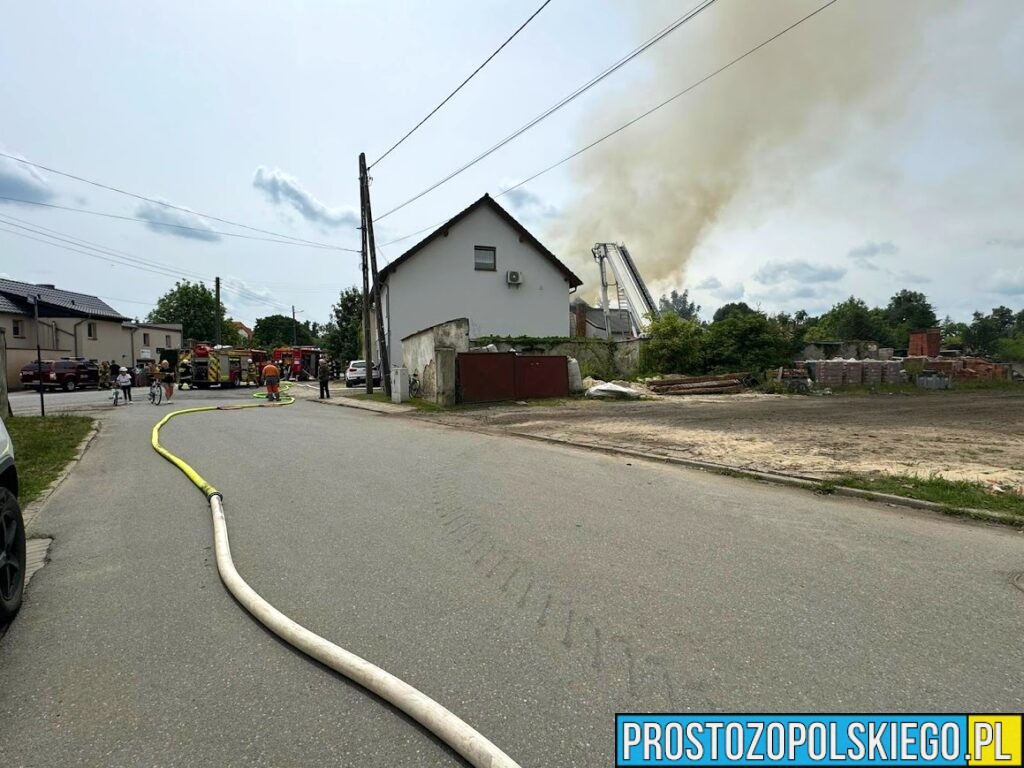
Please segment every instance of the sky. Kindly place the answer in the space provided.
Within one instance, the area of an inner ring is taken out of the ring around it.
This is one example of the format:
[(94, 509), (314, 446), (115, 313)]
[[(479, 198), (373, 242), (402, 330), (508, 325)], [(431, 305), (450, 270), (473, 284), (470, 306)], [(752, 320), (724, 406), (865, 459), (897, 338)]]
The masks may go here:
[[(226, 309), (244, 323), (274, 312), (324, 322), (341, 289), (361, 282), (358, 253), (261, 239), (295, 238), (358, 250), (358, 154), (372, 162), (434, 107), (539, 6), (541, 0), (281, 2), (6, 2), (0, 27), (0, 152), (179, 207), (172, 209), (0, 158), (0, 196), (139, 219), (131, 221), (0, 199), (0, 274), (101, 296), (126, 315), (143, 317), (177, 277), (223, 279)], [(1018, 0), (839, 0), (784, 35), (598, 146), (498, 198), (584, 280), (583, 296), (595, 297), (599, 277), (589, 249), (596, 242), (625, 241), (655, 294), (688, 288), (707, 318), (725, 301), (744, 301), (767, 311), (822, 310), (852, 294), (879, 305), (902, 287), (926, 292), (940, 314), (966, 320), (974, 309), (1024, 306), (1024, 99), (1024, 12)], [(827, 0), (717, 0), (567, 106), (454, 179), (393, 213), (383, 215), (469, 161), (700, 4), (699, 0), (552, 0), (518, 36), (437, 114), (370, 172), (381, 264), (397, 257), (423, 235), (388, 243), (446, 220), (486, 192), (497, 195), (692, 85), (821, 6)], [(82, 240), (109, 251), (105, 256), (81, 248)], [(274, 236), (214, 220), (236, 221)]]

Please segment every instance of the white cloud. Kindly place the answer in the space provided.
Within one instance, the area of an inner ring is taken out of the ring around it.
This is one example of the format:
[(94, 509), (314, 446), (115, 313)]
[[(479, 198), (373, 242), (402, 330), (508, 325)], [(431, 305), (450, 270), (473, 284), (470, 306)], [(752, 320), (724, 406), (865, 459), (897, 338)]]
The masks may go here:
[(275, 205), (289, 205), (307, 221), (331, 228), (347, 227), (351, 228), (360, 227), (361, 218), (358, 212), (351, 208), (343, 207), (329, 207), (319, 200), (311, 193), (302, 187), (297, 179), (276, 168), (271, 169), (261, 166), (256, 169), (252, 182), (254, 187), (263, 191)]
[(844, 277), (847, 271), (845, 268), (825, 265), (814, 265), (800, 259), (795, 260), (768, 262), (757, 271), (754, 276), (755, 280), (766, 285), (774, 285), (789, 280), (806, 283), (834, 282)]
[(1014, 269), (1009, 268), (997, 270), (990, 279), (989, 284), (989, 289), (994, 293), (1011, 296), (1024, 296), (1024, 267), (1018, 267)]
[(695, 290), (703, 291), (713, 298), (722, 301), (734, 301), (743, 297), (745, 293), (745, 288), (743, 282), (736, 282), (724, 284), (716, 277), (710, 276), (695, 286)]
[(515, 213), (526, 220), (536, 220), (549, 219), (559, 215), (559, 209), (553, 205), (525, 187), (519, 187), (505, 192), (503, 187), (503, 196)]
[[(0, 156), (0, 197), (15, 198), (31, 202), (46, 202), (56, 197), (45, 176), (32, 166)], [(17, 204), (17, 201), (0, 199), (0, 203)]]
[[(135, 213), (137, 217), (147, 220), (147, 227), (152, 230), (161, 234), (213, 242), (221, 240), (221, 236), (210, 226), (208, 222), (196, 213), (186, 210), (182, 210), (144, 201), (137, 206)], [(156, 199), (162, 202), (170, 202), (165, 200)]]
[(899, 249), (895, 244), (890, 241), (878, 243), (869, 241), (864, 244), (850, 250), (847, 256), (859, 266), (867, 270), (876, 271), (880, 269), (873, 259), (879, 256), (894, 256), (898, 254)]

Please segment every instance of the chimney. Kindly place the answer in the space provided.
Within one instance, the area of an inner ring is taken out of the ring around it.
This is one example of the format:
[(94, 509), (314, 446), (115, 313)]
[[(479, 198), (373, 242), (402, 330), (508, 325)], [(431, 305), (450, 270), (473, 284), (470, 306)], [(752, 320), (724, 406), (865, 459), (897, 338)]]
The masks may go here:
[(577, 337), (586, 337), (587, 333), (587, 314), (588, 306), (585, 301), (580, 300), (574, 304), (575, 314), (575, 331), (574, 335)]

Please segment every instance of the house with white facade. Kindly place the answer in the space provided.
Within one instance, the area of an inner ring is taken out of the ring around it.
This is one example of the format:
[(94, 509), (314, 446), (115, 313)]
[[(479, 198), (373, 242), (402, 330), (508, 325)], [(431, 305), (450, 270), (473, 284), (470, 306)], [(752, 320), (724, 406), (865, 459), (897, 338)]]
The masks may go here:
[(402, 338), (453, 318), (469, 318), (471, 339), (490, 335), (513, 336), (569, 336), (569, 297), (583, 282), (504, 208), (486, 194), (380, 270), (384, 327), (391, 365), (402, 364)]

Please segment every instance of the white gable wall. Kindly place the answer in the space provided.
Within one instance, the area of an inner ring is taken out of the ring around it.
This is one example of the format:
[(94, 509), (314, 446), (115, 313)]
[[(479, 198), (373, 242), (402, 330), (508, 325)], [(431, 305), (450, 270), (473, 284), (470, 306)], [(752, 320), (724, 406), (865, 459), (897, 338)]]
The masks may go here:
[[(389, 358), (395, 365), (402, 360), (401, 338), (452, 318), (469, 318), (471, 339), (489, 335), (568, 336), (569, 283), (560, 270), (526, 241), (520, 242), (519, 234), (487, 206), (482, 206), (450, 228), (447, 236), (439, 236), (390, 274), (386, 283), (388, 291), (384, 298), (386, 326), (389, 330)], [(494, 247), (496, 251), (496, 271), (474, 270), (474, 249), (477, 245)], [(522, 274), (522, 286), (508, 286), (505, 273), (515, 269)]]

